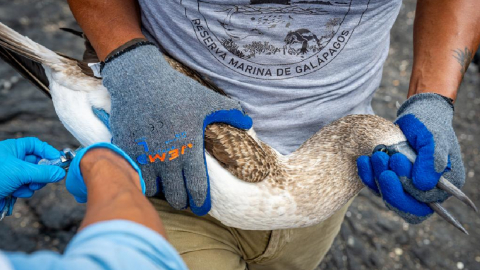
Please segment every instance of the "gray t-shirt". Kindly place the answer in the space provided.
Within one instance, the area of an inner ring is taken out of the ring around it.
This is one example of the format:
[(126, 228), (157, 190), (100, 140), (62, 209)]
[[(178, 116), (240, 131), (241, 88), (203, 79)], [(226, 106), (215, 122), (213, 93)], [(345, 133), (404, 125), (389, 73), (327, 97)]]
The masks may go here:
[(383, 65), (389, 51), (389, 33), (401, 7), (401, 0), (174, 0), (170, 1), (152, 0), (140, 0), (143, 26), (147, 36), (184, 64), (206, 75), (229, 95), (240, 101), (245, 111), (253, 118), (254, 126), (259, 138), (283, 154), (291, 153), (311, 136), (328, 123), (349, 114), (372, 114), (371, 101), (374, 92), (380, 84)]

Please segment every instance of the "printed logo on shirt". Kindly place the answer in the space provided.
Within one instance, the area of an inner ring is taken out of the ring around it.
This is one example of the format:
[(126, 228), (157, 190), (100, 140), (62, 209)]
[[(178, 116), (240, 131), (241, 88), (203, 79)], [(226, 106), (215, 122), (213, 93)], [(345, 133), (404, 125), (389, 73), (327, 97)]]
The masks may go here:
[[(347, 44), (356, 26), (358, 26), (370, 0), (340, 0), (336, 1), (306, 0), (243, 0), (231, 1), (209, 0), (183, 0), (181, 4), (185, 6), (185, 14), (190, 21), (197, 37), (202, 46), (212, 54), (220, 64), (240, 74), (253, 78), (275, 80), (297, 77), (315, 72), (326, 66), (338, 56)], [(363, 10), (351, 10), (352, 1), (356, 1), (355, 6), (360, 6)]]

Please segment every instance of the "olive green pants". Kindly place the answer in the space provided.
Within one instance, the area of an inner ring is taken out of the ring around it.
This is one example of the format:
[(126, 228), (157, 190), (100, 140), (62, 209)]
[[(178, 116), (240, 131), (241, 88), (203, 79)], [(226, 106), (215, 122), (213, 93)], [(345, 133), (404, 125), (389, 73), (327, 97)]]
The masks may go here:
[(273, 270), (312, 270), (317, 267), (329, 249), (335, 237), (338, 233), (346, 211), (351, 201), (328, 219), (317, 225), (305, 228), (265, 231), (255, 231), (243, 230), (225, 226), (220, 222), (209, 215), (201, 217), (196, 216), (188, 210), (176, 210), (170, 207), (165, 201), (152, 198), (151, 201), (160, 215), (166, 230), (169, 242), (175, 247), (187, 265), (192, 270), (262, 270), (266, 269)]

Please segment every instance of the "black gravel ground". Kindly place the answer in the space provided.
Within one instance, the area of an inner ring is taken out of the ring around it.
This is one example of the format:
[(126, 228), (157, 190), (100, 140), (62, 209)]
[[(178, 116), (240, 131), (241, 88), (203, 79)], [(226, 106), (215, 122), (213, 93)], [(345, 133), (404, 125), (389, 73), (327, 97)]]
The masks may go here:
[[(364, 190), (349, 209), (341, 231), (328, 255), (318, 269), (460, 269), (480, 269), (480, 217), (455, 200), (449, 200), (444, 204), (469, 230), (470, 236), (464, 235), (436, 216), (417, 226), (408, 225), (386, 209), (381, 200)], [(17, 201), (14, 214), (0, 223), (0, 249), (31, 252), (42, 249), (62, 251), (75, 232), (84, 214), (84, 206), (76, 204), (62, 184), (50, 185), (38, 192), (30, 199)], [(64, 128), (57, 118), (50, 100), (23, 79), (7, 65), (0, 63), (0, 140), (17, 137), (34, 136), (49, 142), (57, 148), (75, 147), (79, 144)], [(30, 1), (26, 0), (0, 0), (0, 21), (40, 43), (52, 49), (66, 53), (71, 56), (80, 57), (83, 48), (82, 41), (58, 30), (59, 27), (77, 27), (65, 1), (57, 0)], [(374, 108), (377, 114), (391, 120), (395, 118), (396, 104), (405, 100), (412, 63), (412, 35), (415, 1), (405, 0), (398, 20), (392, 31), (392, 44), (385, 68), (383, 81), (374, 99)], [(478, 121), (480, 114), (480, 79), (476, 65), (472, 65), (465, 76), (457, 102), (454, 124), (463, 152), (467, 175), (467, 185), (463, 188), (476, 204), (480, 205), (480, 187), (477, 179), (480, 174), (480, 126)]]

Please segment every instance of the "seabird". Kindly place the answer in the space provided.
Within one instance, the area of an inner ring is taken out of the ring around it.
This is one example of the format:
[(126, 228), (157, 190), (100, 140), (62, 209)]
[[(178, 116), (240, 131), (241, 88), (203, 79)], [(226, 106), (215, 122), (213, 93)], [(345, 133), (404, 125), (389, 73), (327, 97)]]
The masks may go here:
[[(350, 115), (333, 122), (320, 130), (294, 152), (284, 156), (257, 138), (254, 130), (243, 131), (224, 124), (213, 124), (206, 127), (205, 136), (206, 157), (211, 186), (212, 209), (209, 214), (228, 226), (249, 230), (268, 230), (307, 227), (324, 221), (359, 193), (364, 186), (357, 174), (356, 159), (361, 155), (368, 155), (377, 150), (383, 151), (394, 150), (405, 154), (414, 162), (415, 154), (409, 146), (401, 130), (391, 122), (375, 115)], [(86, 40), (87, 49), (83, 62), (52, 51), (0, 23), (0, 57), (15, 68), (27, 79), (52, 98), (57, 115), (69, 132), (84, 146), (99, 142), (111, 142), (111, 133), (92, 111), (92, 106), (110, 113), (110, 97), (106, 89), (88, 66), (88, 62), (99, 62), (92, 48)], [(172, 67), (217, 92), (225, 94), (204, 77), (166, 55), (164, 56)], [(463, 192), (442, 178), (437, 187), (446, 191), (476, 210), (475, 206)], [(460, 230), (467, 232), (439, 203), (431, 203), (431, 207), (441, 216)]]

